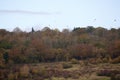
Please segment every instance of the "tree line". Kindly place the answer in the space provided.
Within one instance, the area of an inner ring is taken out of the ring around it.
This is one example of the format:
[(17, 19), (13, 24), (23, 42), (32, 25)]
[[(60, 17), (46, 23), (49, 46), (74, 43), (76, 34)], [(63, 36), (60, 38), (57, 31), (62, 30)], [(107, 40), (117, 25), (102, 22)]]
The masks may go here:
[(64, 29), (61, 31), (60, 31), (57, 29), (50, 29), (49, 27), (45, 27), (45, 28), (41, 30), (35, 31), (33, 27), (31, 30), (31, 32), (24, 32), (17, 27), (11, 32), (8, 31), (4, 29), (0, 29), (0, 65), (10, 63), (18, 64), (21, 63), (31, 63), (48, 62), (67, 61), (69, 61), (74, 58), (74, 59), (81, 60), (91, 60), (94, 62), (99, 59), (99, 61), (109, 62), (110, 61), (115, 61), (120, 62), (120, 28), (118, 29), (112, 28), (109, 30), (105, 28), (101, 27), (94, 28), (93, 26), (89, 26), (85, 28), (78, 27), (74, 28), (71, 32), (69, 29)]

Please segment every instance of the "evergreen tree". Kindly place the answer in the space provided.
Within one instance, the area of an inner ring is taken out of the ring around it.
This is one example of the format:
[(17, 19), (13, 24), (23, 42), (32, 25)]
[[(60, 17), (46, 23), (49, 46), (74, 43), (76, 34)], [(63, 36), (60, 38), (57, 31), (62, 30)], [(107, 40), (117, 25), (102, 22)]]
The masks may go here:
[(7, 64), (9, 60), (9, 57), (8, 52), (5, 52), (3, 55), (4, 61), (5, 59), (5, 64)]
[(33, 26), (32, 28), (32, 32), (35, 32)]

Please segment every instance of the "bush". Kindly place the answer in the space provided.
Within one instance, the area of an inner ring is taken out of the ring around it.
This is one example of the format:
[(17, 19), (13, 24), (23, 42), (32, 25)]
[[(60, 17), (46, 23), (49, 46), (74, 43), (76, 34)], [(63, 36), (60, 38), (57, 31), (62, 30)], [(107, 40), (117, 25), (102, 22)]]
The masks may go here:
[(102, 69), (104, 70), (100, 70), (97, 74), (99, 76), (110, 76), (111, 75), (111, 71), (107, 69)]
[(118, 74), (116, 75), (114, 80), (120, 80), (120, 74)]
[(96, 62), (95, 58), (91, 58), (87, 60), (90, 62), (88, 63), (95, 64), (96, 64)]
[(42, 67), (41, 69), (40, 67), (39, 74), (39, 75), (44, 76), (44, 77), (48, 75), (47, 72), (46, 68)]
[(30, 68), (26, 65), (24, 65), (24, 66), (20, 68), (20, 76), (23, 77), (28, 77), (29, 76)]
[(102, 59), (98, 58), (96, 61), (96, 63), (102, 63), (103, 62)]
[(5, 41), (0, 41), (0, 48), (7, 49), (11, 49), (12, 47), (12, 46), (9, 42)]
[(61, 77), (61, 78), (56, 77), (52, 77), (52, 80), (66, 80), (66, 79)]
[(14, 80), (15, 78), (14, 74), (13, 73), (9, 73), (11, 74), (8, 74), (8, 80)]
[(107, 58), (103, 58), (103, 63), (107, 63), (108, 61), (108, 59)]
[(72, 68), (72, 64), (68, 63), (63, 63), (62, 65), (64, 69), (71, 68)]
[(71, 75), (72, 79), (77, 79), (81, 76), (78, 74), (73, 74)]
[(4, 63), (0, 61), (0, 69), (4, 69), (5, 68), (5, 64), (2, 64)]
[(34, 75), (39, 74), (39, 70), (36, 68), (32, 68), (30, 71), (30, 74), (31, 72), (33, 76)]
[(111, 76), (111, 80), (120, 80), (120, 74), (116, 74), (116, 75)]
[(79, 61), (76, 59), (72, 59), (71, 62), (73, 64), (79, 64)]
[(112, 70), (108, 69), (105, 69), (98, 71), (97, 75), (100, 76), (108, 76), (108, 77), (118, 74), (120, 74), (120, 71), (118, 70)]
[(120, 63), (120, 56), (116, 58), (111, 61), (111, 63), (117, 64), (115, 63)]

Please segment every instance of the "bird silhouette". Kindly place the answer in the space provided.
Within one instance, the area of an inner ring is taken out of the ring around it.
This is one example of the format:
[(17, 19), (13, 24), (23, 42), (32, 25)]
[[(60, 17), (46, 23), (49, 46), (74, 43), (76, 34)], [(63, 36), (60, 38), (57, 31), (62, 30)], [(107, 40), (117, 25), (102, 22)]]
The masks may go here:
[(92, 20), (95, 22), (96, 20), (97, 19)]

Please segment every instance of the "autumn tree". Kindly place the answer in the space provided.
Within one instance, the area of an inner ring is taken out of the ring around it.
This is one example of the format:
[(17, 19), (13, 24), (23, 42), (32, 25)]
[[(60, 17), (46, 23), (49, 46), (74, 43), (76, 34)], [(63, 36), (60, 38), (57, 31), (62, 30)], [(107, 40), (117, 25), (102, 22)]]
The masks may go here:
[(69, 47), (69, 51), (73, 58), (79, 59), (83, 59), (90, 58), (94, 56), (93, 53), (93, 46), (92, 45), (84, 44), (76, 44), (76, 45)]
[(17, 28), (14, 28), (13, 32), (18, 33), (22, 32), (22, 31), (19, 27), (15, 27)]
[(110, 54), (112, 58), (116, 58), (116, 57), (120, 56), (119, 52), (120, 54), (120, 40), (116, 40), (118, 41), (114, 41), (113, 44), (110, 45), (113, 45), (108, 47), (108, 51)]

